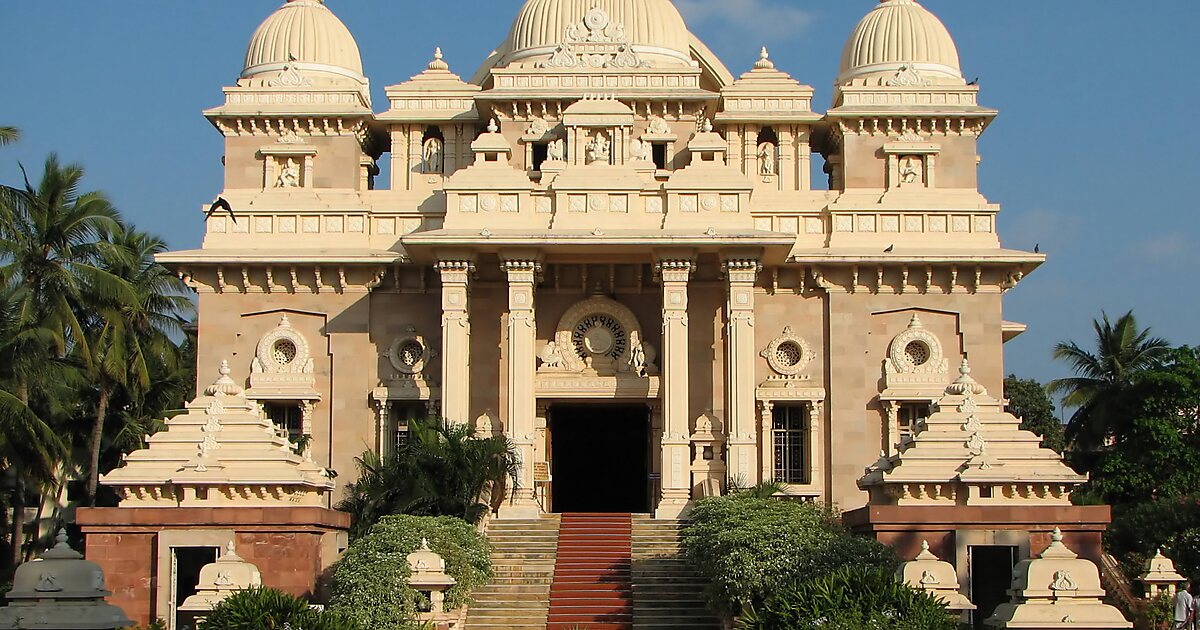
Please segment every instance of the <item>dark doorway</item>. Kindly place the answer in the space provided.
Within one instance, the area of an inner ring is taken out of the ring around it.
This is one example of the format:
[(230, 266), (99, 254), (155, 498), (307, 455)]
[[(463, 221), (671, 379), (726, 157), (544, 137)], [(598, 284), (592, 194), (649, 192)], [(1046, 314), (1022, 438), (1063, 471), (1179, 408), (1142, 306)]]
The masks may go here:
[[(203, 567), (216, 561), (218, 554), (218, 547), (177, 547), (173, 548), (175, 567), (175, 576), (173, 608), (177, 609), (189, 597), (196, 594), (200, 578), (200, 572)], [(175, 627), (179, 630), (190, 630), (196, 627), (195, 612), (177, 612), (176, 617), (176, 623)]]
[(558, 513), (575, 512), (641, 513), (650, 512), (648, 491), (649, 415), (646, 406), (592, 405), (587, 406), (555, 405), (550, 410), (552, 497), (554, 511)]
[(971, 580), (971, 601), (978, 607), (973, 614), (975, 629), (985, 629), (984, 621), (993, 615), (997, 606), (1010, 600), (1007, 590), (1011, 587), (1013, 569), (1016, 564), (1019, 551), (1016, 546), (972, 546), (968, 548)]

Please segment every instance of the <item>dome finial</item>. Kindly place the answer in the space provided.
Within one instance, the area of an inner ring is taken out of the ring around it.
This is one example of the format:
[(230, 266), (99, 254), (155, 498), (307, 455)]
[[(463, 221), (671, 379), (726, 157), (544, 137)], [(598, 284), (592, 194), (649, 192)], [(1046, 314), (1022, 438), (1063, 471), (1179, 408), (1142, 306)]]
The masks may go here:
[(439, 71), (447, 71), (449, 68), (448, 64), (443, 60), (444, 58), (441, 47), (436, 47), (433, 59), (428, 65), (428, 70)]
[(496, 119), (494, 118), (490, 120), (487, 128), (489, 133), (497, 133), (499, 130), (499, 125)]
[(767, 47), (763, 46), (761, 50), (758, 61), (754, 65), (755, 69), (765, 70), (774, 69), (775, 67), (774, 63), (769, 58), (769, 53)]

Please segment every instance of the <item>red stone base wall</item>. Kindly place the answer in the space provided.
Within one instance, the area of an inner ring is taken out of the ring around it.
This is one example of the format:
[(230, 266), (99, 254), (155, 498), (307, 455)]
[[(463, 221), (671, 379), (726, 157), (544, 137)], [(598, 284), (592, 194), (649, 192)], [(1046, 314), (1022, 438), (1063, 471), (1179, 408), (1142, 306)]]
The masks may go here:
[(76, 518), (86, 537), (86, 558), (100, 565), (105, 572), (108, 589), (114, 594), (107, 600), (124, 610), (135, 623), (143, 624), (167, 615), (167, 611), (157, 609), (157, 593), (160, 583), (166, 588), (169, 576), (157, 576), (160, 552), (159, 538), (161, 533), (206, 530), (229, 530), (235, 534), (237, 554), (260, 569), (265, 586), (279, 589), (299, 596), (319, 598), (318, 589), (322, 575), (336, 560), (345, 544), (350, 516), (327, 508), (292, 508), (120, 508), (80, 509)]
[(920, 552), (922, 541), (928, 541), (932, 552), (940, 558), (955, 565), (957, 541), (962, 533), (976, 531), (1017, 532), (1028, 536), (1030, 553), (1035, 556), (1049, 547), (1052, 531), (1059, 527), (1064, 534), (1064, 543), (1081, 556), (1099, 564), (1102, 553), (1102, 536), (1111, 520), (1111, 509), (1107, 506), (869, 506), (843, 514), (844, 522), (856, 533), (872, 536), (895, 549), (902, 559), (911, 560)]

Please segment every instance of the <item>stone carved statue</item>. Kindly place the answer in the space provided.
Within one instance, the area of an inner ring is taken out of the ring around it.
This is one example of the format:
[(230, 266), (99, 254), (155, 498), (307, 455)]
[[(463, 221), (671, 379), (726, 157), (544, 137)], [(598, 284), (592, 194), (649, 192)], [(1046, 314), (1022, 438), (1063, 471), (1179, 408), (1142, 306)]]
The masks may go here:
[(630, 145), (630, 159), (636, 161), (650, 161), (651, 157), (652, 148), (650, 144), (639, 139), (634, 139)]
[(301, 183), (300, 170), (297, 161), (293, 158), (288, 158), (283, 165), (275, 185), (276, 188), (295, 188), (300, 187)]
[(566, 157), (564, 140), (560, 138), (550, 142), (547, 147), (547, 160), (552, 161), (564, 161)]
[(656, 358), (656, 351), (654, 347), (640, 338), (640, 333), (635, 330), (630, 333), (630, 349), (629, 367), (631, 371), (641, 377), (645, 377), (656, 373), (654, 362)]
[(611, 157), (611, 144), (606, 135), (602, 132), (597, 132), (596, 136), (587, 144), (585, 156), (587, 163), (600, 162), (609, 162)]
[(555, 341), (551, 340), (543, 347), (538, 356), (542, 363), (541, 368), (548, 370), (561, 370), (566, 369), (565, 361), (561, 349)]
[(422, 172), (428, 174), (443, 173), (444, 169), (444, 146), (443, 142), (440, 138), (432, 137), (424, 142), (422, 156)]
[(923, 165), (922, 161), (919, 157), (911, 156), (907, 156), (902, 159), (899, 169), (900, 180), (902, 184), (914, 184), (923, 182)]
[(546, 120), (540, 117), (534, 117), (527, 128), (526, 133), (527, 135), (539, 137), (544, 136), (549, 130), (549, 126)]
[(661, 117), (657, 116), (653, 116), (650, 120), (648, 129), (650, 134), (662, 136), (670, 135), (671, 129), (668, 123)]
[(760, 175), (765, 176), (772, 176), (777, 174), (777, 149), (775, 144), (770, 142), (764, 142), (758, 147), (759, 171)]

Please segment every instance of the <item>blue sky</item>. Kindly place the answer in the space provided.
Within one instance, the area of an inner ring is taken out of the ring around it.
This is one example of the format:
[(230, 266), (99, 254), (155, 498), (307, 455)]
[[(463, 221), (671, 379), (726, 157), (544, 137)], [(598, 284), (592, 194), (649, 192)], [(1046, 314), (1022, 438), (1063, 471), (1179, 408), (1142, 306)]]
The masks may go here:
[[(1192, 65), (1200, 52), (1192, 29), (1200, 15), (1200, 3), (1182, 0), (1158, 0), (1154, 3), (1017, 0), (998, 2), (927, 0), (924, 4), (942, 18), (958, 41), (965, 75), (980, 78), (982, 103), (1002, 111), (983, 139), (982, 191), (1002, 206), (1000, 229), (1005, 246), (1031, 249), (1038, 243), (1051, 260), (1007, 296), (1005, 318), (1030, 324), (1030, 331), (1007, 346), (1008, 370), (1044, 380), (1065, 374), (1048, 356), (1055, 341), (1071, 338), (1090, 344), (1090, 320), (1104, 310), (1114, 315), (1135, 308), (1142, 322), (1175, 343), (1199, 343), (1194, 314), (1200, 310), (1195, 239), (1200, 232), (1196, 184), (1200, 179), (1200, 149), (1194, 110), (1200, 94)], [(138, 227), (161, 234), (175, 249), (198, 246), (202, 227), (196, 209), (221, 190), (221, 139), (199, 112), (221, 102), (221, 87), (235, 82), (251, 32), (278, 4), (278, 0), (8, 0), (1, 3), (0, 69), (6, 82), (0, 102), (0, 124), (21, 126), (26, 136), (18, 145), (0, 149), (0, 182), (19, 182), (18, 160), (36, 169), (50, 150), (87, 167), (87, 188), (104, 190)], [(874, 0), (676, 0), (692, 28), (738, 75), (751, 66), (761, 45), (767, 45), (777, 66), (817, 89), (817, 107), (827, 107), (844, 39)], [(413, 2), (406, 0), (329, 0), (328, 4), (356, 34), (379, 106), (384, 86), (401, 82), (422, 69), (435, 46), (442, 46), (452, 69), (467, 78), (505, 34), (521, 0)]]

